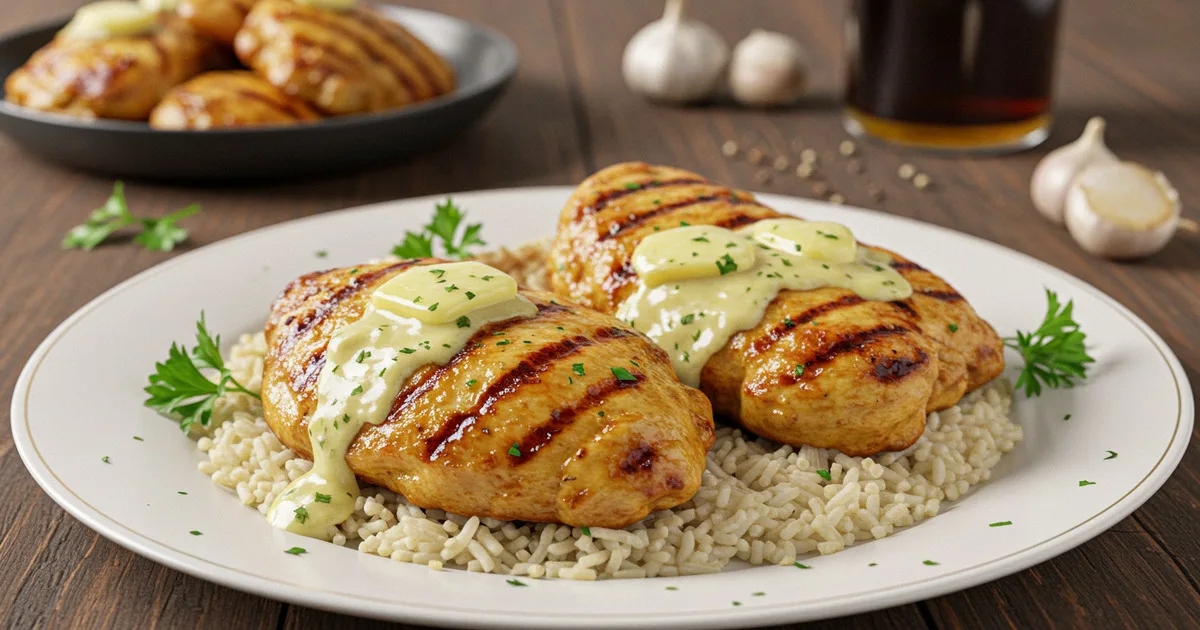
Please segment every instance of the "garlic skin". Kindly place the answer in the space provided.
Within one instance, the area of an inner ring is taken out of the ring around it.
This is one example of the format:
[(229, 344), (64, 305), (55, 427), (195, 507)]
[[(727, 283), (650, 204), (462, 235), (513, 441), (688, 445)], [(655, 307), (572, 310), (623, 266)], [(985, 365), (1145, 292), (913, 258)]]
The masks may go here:
[(1178, 193), (1161, 172), (1154, 172), (1134, 162), (1117, 162), (1090, 166), (1076, 176), (1069, 188), (1066, 198), (1065, 220), (1068, 231), (1081, 248), (1094, 255), (1116, 260), (1141, 258), (1160, 251), (1174, 235), (1180, 221), (1181, 207)]
[(755, 30), (735, 46), (730, 67), (730, 88), (732, 96), (741, 104), (754, 107), (770, 107), (790, 104), (802, 97), (808, 85), (808, 69), (807, 54), (797, 41), (783, 34), (761, 30)]
[(1104, 144), (1103, 136), (1105, 121), (1100, 117), (1092, 117), (1088, 122), (1082, 135), (1076, 141), (1050, 152), (1040, 161), (1033, 174), (1031, 182), (1031, 197), (1036, 208), (1048, 219), (1061, 226), (1064, 221), (1065, 200), (1072, 181), (1080, 172), (1092, 165), (1117, 163), (1118, 159)]
[(687, 18), (684, 14), (684, 0), (668, 0), (663, 18), (647, 25), (636, 33), (624, 50), (622, 68), (626, 84), (633, 91), (655, 101), (680, 104), (698, 101), (711, 97), (723, 75), (729, 59), (729, 48), (718, 33), (706, 24)]

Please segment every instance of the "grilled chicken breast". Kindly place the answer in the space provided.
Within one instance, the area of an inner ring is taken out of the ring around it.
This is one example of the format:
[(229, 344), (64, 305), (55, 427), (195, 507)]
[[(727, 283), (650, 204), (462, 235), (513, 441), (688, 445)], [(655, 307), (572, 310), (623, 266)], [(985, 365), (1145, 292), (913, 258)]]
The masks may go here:
[[(537, 317), (496, 322), (482, 327), (461, 352), (445, 365), (429, 365), (417, 371), (403, 388), (384, 423), (365, 426), (352, 443), (345, 460), (360, 478), (396, 491), (416, 505), (466, 515), (620, 528), (689, 499), (698, 488), (714, 433), (710, 404), (700, 392), (679, 383), (665, 354), (645, 337), (608, 315), (555, 301), (549, 293), (522, 291), (538, 308)], [(440, 262), (428, 260), (369, 265), (309, 274), (290, 284), (273, 305), (265, 331), (269, 349), (264, 365), (263, 394), (265, 420), (284, 444), (306, 457), (312, 457), (307, 424), (315, 408), (317, 383), (329, 339), (340, 327), (361, 317), (373, 289), (412, 265)], [(625, 367), (635, 380), (620, 380), (610, 368)]]
[(105, 39), (74, 39), (60, 36), (33, 54), (26, 64), (12, 73), (5, 82), (6, 99), (18, 105), (88, 119), (103, 118), (145, 120), (152, 109), (172, 87), (209, 67), (217, 58), (212, 45), (176, 17), (163, 15), (159, 18), (164, 26), (149, 34)]
[(286, 94), (250, 71), (225, 71), (204, 73), (172, 89), (150, 114), (150, 126), (159, 129), (193, 129), (197, 130), (293, 123), (319, 120), (319, 115), (302, 101)]
[(237, 33), (250, 10), (258, 0), (182, 0), (176, 8), (177, 14), (186, 21), (195, 29), (207, 37), (228, 47), (232, 47)]
[(455, 78), (452, 66), (404, 28), (370, 9), (360, 6), (348, 11), (330, 11), (292, 3), (286, 0), (261, 0), (250, 11), (235, 40), (235, 50), (242, 62), (288, 93), (296, 95), (325, 114), (342, 115), (391, 109), (430, 99), (454, 90)]
[[(911, 298), (890, 302), (866, 301), (850, 290), (837, 288), (780, 292), (758, 325), (736, 335), (706, 363), (699, 386), (710, 397), (715, 411), (737, 421), (754, 433), (787, 444), (833, 448), (855, 457), (907, 448), (923, 433), (926, 413), (952, 406), (966, 393), (997, 377), (1004, 368), (1001, 339), (956, 290), (936, 275), (894, 252), (870, 247), (891, 257), (891, 264), (914, 287)], [(739, 228), (763, 219), (788, 217), (758, 203), (751, 194), (719, 185), (687, 170), (625, 162), (605, 169), (584, 180), (564, 208), (548, 263), (553, 290), (584, 305), (611, 313), (634, 291), (638, 279), (630, 260), (637, 244), (654, 230), (677, 227), (682, 223)], [(795, 365), (806, 366), (797, 377)]]

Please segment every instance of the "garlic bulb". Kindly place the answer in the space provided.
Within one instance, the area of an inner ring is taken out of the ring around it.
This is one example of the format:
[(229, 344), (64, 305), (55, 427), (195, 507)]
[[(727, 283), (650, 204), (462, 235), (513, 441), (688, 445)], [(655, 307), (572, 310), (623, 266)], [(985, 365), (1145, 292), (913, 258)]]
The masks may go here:
[(1138, 164), (1129, 161), (1091, 165), (1077, 175), (1070, 186), (1066, 198), (1065, 222), (1070, 234), (1083, 249), (1095, 255), (1113, 259), (1124, 259), (1144, 257), (1161, 250), (1173, 236), (1180, 221), (1181, 207), (1178, 194), (1162, 173), (1153, 172)]
[(790, 104), (802, 96), (807, 86), (808, 77), (807, 56), (797, 41), (783, 34), (759, 30), (755, 30), (735, 47), (730, 67), (730, 88), (733, 97), (743, 105), (765, 107)]
[(636, 33), (625, 48), (623, 59), (623, 74), (629, 89), (653, 100), (675, 103), (685, 103), (704, 99), (711, 96), (723, 74), (729, 58), (728, 47), (719, 34), (706, 24), (684, 17), (684, 0), (668, 0), (663, 18), (644, 27)]
[(1091, 165), (1116, 163), (1119, 159), (1104, 145), (1103, 136), (1105, 121), (1100, 117), (1094, 117), (1089, 120), (1083, 133), (1076, 141), (1050, 152), (1040, 161), (1033, 174), (1031, 184), (1031, 195), (1034, 205), (1046, 218), (1059, 225), (1063, 224), (1064, 205), (1068, 188), (1075, 176)]

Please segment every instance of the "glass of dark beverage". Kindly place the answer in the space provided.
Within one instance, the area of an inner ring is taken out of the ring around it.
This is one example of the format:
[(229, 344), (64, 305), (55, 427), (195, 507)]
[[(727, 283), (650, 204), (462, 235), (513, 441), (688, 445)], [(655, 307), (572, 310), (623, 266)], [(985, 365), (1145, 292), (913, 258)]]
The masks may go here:
[(845, 126), (851, 134), (879, 139), (894, 144), (937, 150), (977, 152), (1004, 152), (1036, 146), (1047, 137), (1051, 121), (1050, 102), (1061, 0), (852, 0), (846, 31), (848, 60)]

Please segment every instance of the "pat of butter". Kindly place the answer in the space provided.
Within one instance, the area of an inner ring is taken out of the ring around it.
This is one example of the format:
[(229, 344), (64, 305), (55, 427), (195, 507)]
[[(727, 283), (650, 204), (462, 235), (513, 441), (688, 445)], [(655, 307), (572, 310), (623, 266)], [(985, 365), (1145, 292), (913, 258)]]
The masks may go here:
[(793, 219), (772, 219), (756, 222), (749, 231), (754, 239), (767, 246), (790, 254), (833, 263), (850, 263), (855, 261), (857, 253), (856, 241), (850, 230), (843, 225), (831, 222), (801, 221)]
[(334, 11), (347, 11), (353, 9), (356, 4), (356, 0), (294, 0), (295, 3), (318, 9)]
[(729, 230), (714, 226), (685, 226), (656, 233), (644, 238), (634, 251), (633, 266), (645, 284), (651, 287), (674, 281), (719, 276), (754, 266), (756, 254), (753, 244)]
[(156, 13), (164, 12), (166, 13), (175, 12), (181, 0), (139, 0), (139, 4), (148, 11)]
[(452, 322), (469, 313), (511, 300), (517, 296), (517, 282), (510, 276), (490, 266), (473, 261), (436, 264), (410, 268), (390, 279), (373, 292), (372, 301), (375, 308), (398, 316), (416, 319), (424, 323), (437, 324)]
[(73, 18), (61, 32), (62, 36), (72, 39), (103, 39), (142, 35), (158, 29), (156, 14), (135, 2), (123, 0), (105, 0), (86, 5), (77, 10)]

